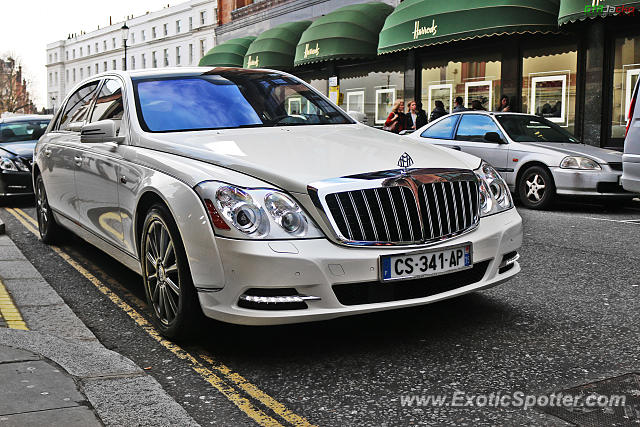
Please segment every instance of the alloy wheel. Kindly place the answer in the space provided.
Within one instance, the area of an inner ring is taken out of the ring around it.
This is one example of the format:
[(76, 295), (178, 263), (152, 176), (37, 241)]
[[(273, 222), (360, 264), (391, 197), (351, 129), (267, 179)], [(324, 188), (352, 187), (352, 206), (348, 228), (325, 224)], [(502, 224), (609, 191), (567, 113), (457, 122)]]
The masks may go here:
[(525, 182), (527, 189), (526, 198), (532, 202), (537, 203), (543, 198), (546, 186), (546, 184), (543, 178), (540, 174), (535, 173), (526, 178)]
[(39, 230), (42, 235), (46, 234), (47, 229), (49, 224), (49, 218), (48, 213), (49, 207), (43, 181), (40, 178), (37, 182), (36, 191), (36, 201), (37, 205), (36, 207)]
[(144, 242), (145, 264), (145, 285), (156, 315), (163, 325), (169, 325), (176, 317), (178, 313), (181, 294), (177, 260), (174, 244), (166, 226), (160, 219), (155, 218), (148, 227)]

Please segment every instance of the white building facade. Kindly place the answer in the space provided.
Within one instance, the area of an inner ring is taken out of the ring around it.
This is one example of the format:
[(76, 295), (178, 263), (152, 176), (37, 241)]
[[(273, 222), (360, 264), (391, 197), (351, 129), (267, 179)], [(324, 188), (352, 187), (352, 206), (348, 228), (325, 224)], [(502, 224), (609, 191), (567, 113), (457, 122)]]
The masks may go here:
[[(129, 19), (125, 23), (129, 28), (129, 35), (127, 41), (126, 70), (139, 69), (197, 65), (201, 57), (215, 45), (215, 28), (217, 24), (217, 0), (192, 0), (174, 6)], [(104, 71), (125, 69), (125, 54), (121, 28), (125, 22), (123, 21), (89, 33), (76, 35), (66, 40), (57, 41), (47, 45), (47, 107), (57, 109), (67, 93), (79, 82), (88, 77)]]

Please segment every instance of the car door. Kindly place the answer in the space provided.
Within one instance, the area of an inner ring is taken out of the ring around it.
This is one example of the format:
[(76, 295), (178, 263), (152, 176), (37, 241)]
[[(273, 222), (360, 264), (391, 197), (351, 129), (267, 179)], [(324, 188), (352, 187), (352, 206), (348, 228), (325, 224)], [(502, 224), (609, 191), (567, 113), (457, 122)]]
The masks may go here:
[[(508, 162), (509, 146), (506, 139), (494, 120), (492, 116), (485, 114), (477, 114), (470, 113), (466, 114), (462, 114), (456, 130), (455, 138), (454, 144), (460, 147), (461, 151), (469, 153), (481, 158), (493, 166), (497, 170), (503, 174), (508, 173)], [(486, 141), (485, 136), (488, 132), (494, 132), (498, 134), (501, 142)]]
[(80, 141), (80, 128), (85, 123), (91, 105), (97, 90), (99, 81), (92, 81), (80, 87), (68, 97), (52, 128), (46, 138), (46, 142), (41, 146), (41, 165), (40, 169), (45, 186), (50, 207), (56, 212), (74, 221), (78, 220), (78, 207), (75, 183), (75, 171), (78, 158)]
[(460, 149), (455, 142), (452, 140), (456, 124), (460, 116), (456, 114), (457, 115), (448, 115), (436, 122), (435, 122), (427, 128), (420, 134), (420, 138), (424, 138), (428, 140), (428, 142), (438, 145), (458, 150)]
[[(112, 142), (104, 142), (96, 143), (81, 143), (78, 154), (80, 160), (76, 170), (76, 190), (78, 202), (79, 220), (84, 227), (99, 237), (122, 249), (123, 241), (123, 230), (118, 201), (118, 173), (119, 163), (122, 158), (118, 145)], [(117, 132), (124, 132), (121, 126), (123, 114), (123, 84), (119, 78), (105, 78), (101, 85), (88, 121), (90, 123), (102, 120), (115, 120)]]

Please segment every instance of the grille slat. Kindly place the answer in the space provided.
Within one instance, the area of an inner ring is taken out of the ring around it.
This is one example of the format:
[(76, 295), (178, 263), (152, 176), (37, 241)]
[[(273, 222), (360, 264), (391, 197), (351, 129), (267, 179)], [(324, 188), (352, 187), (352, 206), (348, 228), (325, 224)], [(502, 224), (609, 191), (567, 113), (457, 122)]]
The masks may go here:
[(472, 178), (467, 179), (441, 180), (428, 183), (418, 183), (416, 194), (409, 186), (387, 186), (375, 188), (359, 189), (328, 194), (325, 199), (333, 224), (346, 243), (360, 244), (369, 242), (406, 245), (419, 244), (447, 239), (478, 225), (479, 218), (478, 183)]

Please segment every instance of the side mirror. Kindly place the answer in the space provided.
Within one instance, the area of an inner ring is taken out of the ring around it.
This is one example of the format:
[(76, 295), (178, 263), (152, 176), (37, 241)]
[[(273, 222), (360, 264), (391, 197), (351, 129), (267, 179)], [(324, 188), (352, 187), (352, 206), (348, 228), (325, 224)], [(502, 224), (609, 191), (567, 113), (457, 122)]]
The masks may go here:
[(111, 142), (120, 143), (124, 142), (124, 137), (118, 136), (116, 135), (117, 131), (117, 123), (113, 120), (101, 120), (81, 126), (81, 143), (102, 143)]
[(484, 140), (488, 142), (494, 143), (503, 144), (505, 143), (497, 132), (486, 132), (484, 136)]

